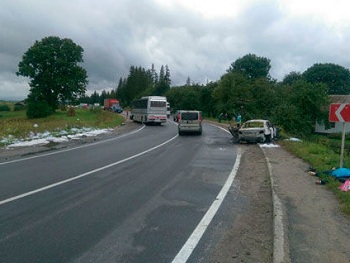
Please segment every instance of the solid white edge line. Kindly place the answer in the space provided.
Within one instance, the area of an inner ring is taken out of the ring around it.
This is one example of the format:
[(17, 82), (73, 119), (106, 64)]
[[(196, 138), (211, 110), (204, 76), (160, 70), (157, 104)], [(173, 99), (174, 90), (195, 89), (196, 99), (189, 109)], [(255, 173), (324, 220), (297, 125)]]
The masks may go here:
[(282, 204), (275, 191), (275, 184), (272, 165), (268, 157), (266, 157), (265, 151), (266, 150), (262, 149), (265, 156), (266, 161), (268, 168), (270, 177), (272, 192), (273, 207), (274, 221), (273, 223), (274, 227), (273, 250), (273, 262), (276, 263), (291, 262), (289, 261), (285, 261), (286, 255), (288, 253), (285, 248), (285, 237), (283, 223), (283, 208)]
[(32, 191), (28, 192), (0, 201), (0, 205), (2, 205), (22, 198), (41, 192), (55, 187), (81, 178), (86, 176), (106, 169), (125, 162), (145, 154), (154, 150), (170, 142), (179, 136), (177, 135), (172, 138), (154, 147), (137, 154), (116, 162), (110, 164), (90, 171), (71, 178), (52, 184), (46, 186)]
[(188, 259), (199, 242), (201, 238), (204, 233), (218, 210), (227, 194), (233, 182), (239, 168), (241, 156), (240, 147), (238, 150), (236, 160), (230, 174), (221, 190), (207, 212), (206, 213), (191, 235), (178, 253), (173, 260), (172, 263), (185, 263)]
[(210, 124), (210, 123), (208, 124), (214, 127), (218, 128), (230, 134), (230, 132), (226, 129), (220, 126), (214, 125), (216, 124)]
[(93, 146), (97, 144), (100, 144), (115, 140), (131, 135), (140, 131), (145, 128), (145, 125), (140, 128), (134, 131), (130, 132), (126, 134), (121, 135), (114, 138), (109, 139), (83, 145), (75, 147), (70, 148), (68, 149), (60, 150), (53, 152), (42, 154), (37, 155), (29, 157), (14, 160), (2, 162), (1, 161), (0, 166), (2, 165), (19, 162), (32, 159), (48, 156), (52, 155), (66, 152), (71, 151), (77, 149)]

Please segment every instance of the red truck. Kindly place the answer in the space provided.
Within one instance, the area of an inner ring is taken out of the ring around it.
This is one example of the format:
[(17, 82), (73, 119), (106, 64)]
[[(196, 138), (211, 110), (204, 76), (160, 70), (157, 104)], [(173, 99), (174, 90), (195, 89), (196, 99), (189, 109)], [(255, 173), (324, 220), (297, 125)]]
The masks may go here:
[(121, 108), (118, 100), (117, 99), (113, 99), (109, 98), (110, 99), (104, 99), (104, 109), (106, 110), (110, 110), (115, 112), (120, 113), (122, 112), (122, 108)]

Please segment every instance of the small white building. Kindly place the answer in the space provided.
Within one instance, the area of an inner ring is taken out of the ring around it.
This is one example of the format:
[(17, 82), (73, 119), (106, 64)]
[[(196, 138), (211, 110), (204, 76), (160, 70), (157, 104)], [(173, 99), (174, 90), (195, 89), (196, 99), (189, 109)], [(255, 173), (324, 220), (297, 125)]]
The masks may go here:
[[(342, 133), (343, 129), (343, 123), (341, 122), (333, 122), (329, 124), (331, 124), (331, 128), (329, 129), (325, 129), (325, 125), (324, 124), (320, 124), (316, 122), (315, 128), (315, 132), (318, 133), (324, 133), (328, 134), (335, 133)], [(330, 95), (330, 103), (337, 103), (346, 104), (350, 104), (350, 95)], [(350, 132), (350, 123), (346, 122), (348, 123), (345, 123), (345, 132), (348, 133)]]

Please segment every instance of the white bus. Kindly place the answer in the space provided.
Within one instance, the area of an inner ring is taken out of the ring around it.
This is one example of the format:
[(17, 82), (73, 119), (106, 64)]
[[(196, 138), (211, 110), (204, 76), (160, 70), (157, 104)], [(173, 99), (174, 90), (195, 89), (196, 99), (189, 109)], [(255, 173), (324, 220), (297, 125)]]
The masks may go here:
[(166, 123), (167, 119), (167, 101), (166, 97), (158, 96), (148, 96), (132, 102), (132, 108), (130, 117), (133, 121), (148, 124), (153, 123), (161, 125), (162, 123)]

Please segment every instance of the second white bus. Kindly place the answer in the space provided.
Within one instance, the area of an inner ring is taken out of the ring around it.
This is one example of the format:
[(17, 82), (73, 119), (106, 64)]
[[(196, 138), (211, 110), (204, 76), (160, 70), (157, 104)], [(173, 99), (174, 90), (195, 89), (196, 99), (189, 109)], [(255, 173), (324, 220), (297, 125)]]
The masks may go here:
[(132, 102), (132, 108), (130, 117), (133, 121), (148, 124), (152, 123), (161, 125), (162, 123), (166, 123), (167, 119), (167, 101), (166, 97), (158, 96), (148, 96)]

